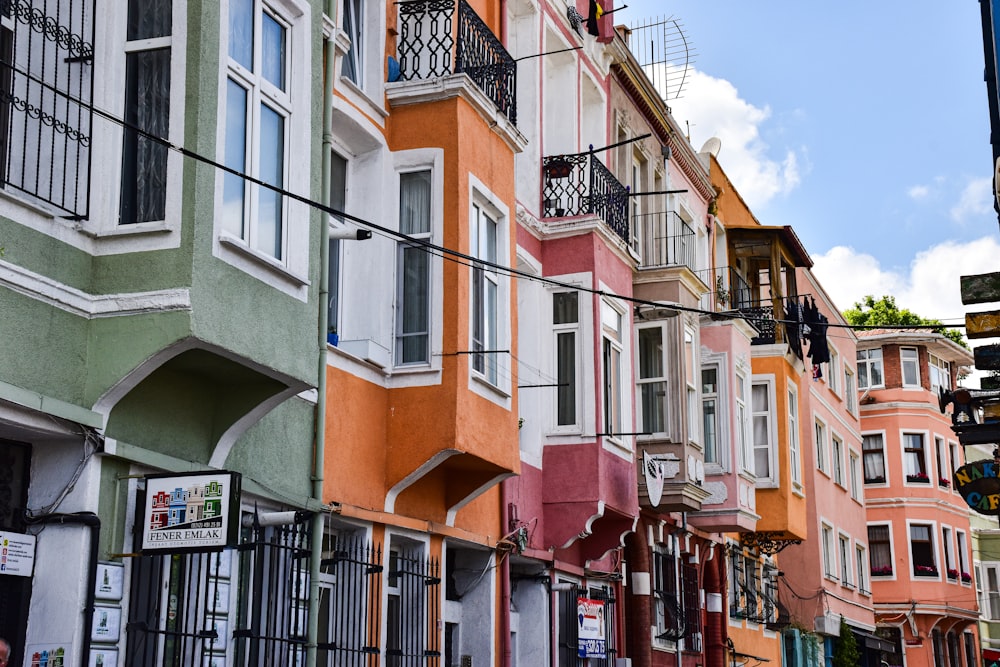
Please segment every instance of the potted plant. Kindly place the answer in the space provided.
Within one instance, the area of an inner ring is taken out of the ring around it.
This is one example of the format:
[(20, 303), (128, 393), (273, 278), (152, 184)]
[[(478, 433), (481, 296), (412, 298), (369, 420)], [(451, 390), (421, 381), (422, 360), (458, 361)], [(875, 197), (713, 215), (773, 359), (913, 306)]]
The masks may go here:
[(914, 569), (917, 576), (937, 576), (938, 572), (937, 568), (933, 566), (921, 565), (915, 565)]
[(953, 580), (958, 579), (959, 575), (959, 573), (957, 569), (948, 569), (947, 572), (947, 578)]
[(944, 477), (940, 477), (939, 480), (939, 486), (947, 488), (950, 486), (950, 481), (948, 478)]
[(966, 572), (961, 572), (961, 579), (963, 583), (971, 583), (972, 579), (972, 577), (970, 573)]
[(929, 478), (927, 474), (922, 472), (911, 474), (907, 474), (907, 481), (914, 483), (929, 483)]
[(891, 565), (887, 565), (883, 566), (873, 567), (871, 571), (872, 576), (891, 576), (893, 573), (893, 569)]

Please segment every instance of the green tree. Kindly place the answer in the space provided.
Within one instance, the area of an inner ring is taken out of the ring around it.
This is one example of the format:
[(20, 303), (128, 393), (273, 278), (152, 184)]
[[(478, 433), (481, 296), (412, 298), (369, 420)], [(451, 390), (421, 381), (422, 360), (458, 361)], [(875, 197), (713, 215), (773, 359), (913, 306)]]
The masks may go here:
[(840, 625), (840, 634), (839, 638), (836, 642), (832, 658), (832, 663), (833, 667), (857, 667), (860, 665), (861, 657), (857, 642), (852, 631), (846, 622), (843, 616), (841, 616)]
[(946, 328), (940, 320), (924, 318), (909, 310), (898, 306), (894, 297), (890, 295), (885, 295), (878, 299), (871, 295), (867, 295), (859, 302), (855, 302), (854, 307), (844, 311), (843, 315), (849, 324), (863, 326), (876, 326), (880, 325), (893, 326), (936, 325), (932, 331), (943, 335), (954, 342), (968, 349), (968, 345), (959, 330)]

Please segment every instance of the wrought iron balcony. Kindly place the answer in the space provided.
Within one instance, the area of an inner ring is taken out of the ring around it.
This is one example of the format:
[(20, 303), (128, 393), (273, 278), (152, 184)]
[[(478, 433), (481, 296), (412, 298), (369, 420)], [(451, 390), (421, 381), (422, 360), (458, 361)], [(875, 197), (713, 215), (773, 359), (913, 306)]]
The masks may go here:
[(597, 157), (591, 145), (590, 150), (585, 153), (544, 156), (542, 165), (543, 187), (543, 217), (558, 217), (597, 214), (627, 244), (630, 240), (628, 213), (628, 202), (629, 188), (622, 185)]
[(632, 229), (633, 247), (640, 256), (640, 266), (646, 268), (659, 268), (673, 266), (686, 266), (695, 272), (696, 235), (689, 225), (674, 211), (643, 214), (634, 216)]
[[(425, 80), (464, 72), (492, 101), (499, 111), (516, 125), (516, 63), (499, 40), (465, 0), (458, 0), (457, 4), (452, 0), (408, 0), (399, 3), (399, 32), (398, 51), (400, 70), (399, 80), (406, 81)], [(456, 29), (454, 18), (456, 6), (458, 10), (458, 24)]]

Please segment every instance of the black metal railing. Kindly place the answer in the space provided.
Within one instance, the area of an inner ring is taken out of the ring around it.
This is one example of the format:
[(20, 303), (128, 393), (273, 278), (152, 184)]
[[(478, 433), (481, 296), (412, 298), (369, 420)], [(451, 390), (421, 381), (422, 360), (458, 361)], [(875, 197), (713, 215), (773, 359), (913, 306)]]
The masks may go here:
[(7, 18), (0, 30), (0, 187), (27, 195), (53, 206), (72, 219), (88, 218), (92, 122), (94, 30), (94, 0), (0, 0), (0, 14)]
[(346, 667), (367, 667), (379, 652), (382, 556), (381, 546), (366, 543), (354, 536), (334, 536), (330, 547), (321, 563), (321, 573), (335, 576), (335, 585), (330, 593), (329, 612), (324, 616), (330, 620), (320, 631), (317, 665), (342, 665)]
[(543, 217), (558, 217), (597, 214), (627, 244), (630, 240), (628, 213), (628, 202), (629, 188), (622, 185), (600, 160), (590, 145), (590, 150), (585, 153), (547, 156), (543, 158), (542, 168), (543, 186), (542, 192), (543, 206)]
[(436, 558), (424, 559), (418, 551), (412, 554), (391, 554), (387, 578), (389, 590), (387, 595), (386, 618), (387, 632), (384, 664), (390, 667), (438, 667), (441, 657), (439, 635), (436, 629), (441, 620), (440, 605), (440, 562)]
[[(501, 113), (516, 125), (516, 63), (499, 40), (465, 0), (405, 0), (399, 3), (399, 30), (398, 51), (400, 70), (399, 80), (406, 81), (430, 79), (464, 72), (490, 99)], [(458, 23), (456, 35), (454, 15), (458, 7)]]
[[(611, 588), (591, 589), (573, 586), (570, 590), (560, 592), (558, 603), (559, 643), (558, 647), (559, 657), (558, 664), (574, 667), (610, 667), (616, 664), (618, 653), (615, 628), (615, 612), (616, 598)], [(579, 610), (578, 602), (579, 598), (586, 598), (603, 603), (604, 608), (603, 612), (605, 646), (605, 657), (579, 658), (579, 623), (577, 615)]]
[(675, 211), (662, 212), (637, 215), (633, 217), (632, 235), (633, 247), (640, 256), (640, 266), (644, 268), (656, 268), (672, 266), (685, 266), (695, 271), (696, 247), (696, 236), (693, 230)]

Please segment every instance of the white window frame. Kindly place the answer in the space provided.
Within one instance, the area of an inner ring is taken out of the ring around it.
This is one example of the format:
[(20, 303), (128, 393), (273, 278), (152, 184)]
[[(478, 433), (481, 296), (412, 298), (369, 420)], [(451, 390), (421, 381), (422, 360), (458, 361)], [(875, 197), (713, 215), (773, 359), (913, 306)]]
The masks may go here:
[(969, 565), (968, 539), (965, 531), (955, 528), (957, 563), (957, 568), (959, 571), (959, 580), (964, 585), (969, 585), (972, 583), (963, 580), (962, 575), (971, 575), (971, 571)]
[[(952, 527), (942, 523), (941, 528), (942, 560), (946, 575), (948, 570), (959, 570), (955, 556), (954, 535), (954, 531)], [(959, 578), (960, 577), (956, 577), (956, 582)]]
[(700, 449), (702, 440), (701, 435), (702, 426), (700, 393), (698, 387), (700, 382), (699, 337), (697, 328), (689, 325), (685, 325), (683, 335), (685, 361), (684, 376), (685, 374), (687, 435), (688, 442), (694, 445)]
[[(929, 487), (933, 482), (931, 475), (932, 472), (930, 464), (928, 448), (929, 432), (917, 430), (907, 430), (905, 431), (900, 431), (900, 449), (902, 457), (904, 479), (904, 484), (925, 487)], [(908, 458), (909, 452), (907, 450), (916, 448), (908, 446), (909, 441), (907, 436), (918, 436), (920, 440), (920, 456), (918, 460), (922, 458), (923, 466), (923, 471), (913, 471), (909, 470)], [(922, 474), (927, 476), (927, 482), (913, 481), (908, 481), (909, 475), (918, 475)]]
[(871, 595), (870, 579), (867, 575), (867, 569), (869, 566), (869, 562), (866, 545), (855, 540), (855, 566), (857, 573), (857, 588), (860, 593), (867, 595)]
[[(389, 628), (389, 601), (391, 596), (401, 596), (402, 590), (398, 585), (390, 587), (391, 553), (399, 551), (401, 546), (420, 550), (420, 559), (426, 559), (429, 554), (429, 543), (425, 537), (394, 531), (386, 533), (385, 540), (385, 565), (383, 574), (382, 607), (384, 611), (381, 616), (380, 624), (381, 640), (380, 645), (384, 648), (388, 646)], [(426, 627), (422, 627), (422, 647), (428, 646), (428, 631)], [(427, 601), (427, 595), (425, 591), (421, 604), (422, 609), (426, 609)]]
[(858, 401), (856, 379), (856, 374), (853, 369), (845, 364), (844, 369), (844, 396), (848, 413), (854, 416), (858, 416)]
[[(884, 363), (881, 347), (869, 349), (857, 349), (857, 364), (858, 390), (867, 389), (884, 388), (885, 384)], [(877, 383), (872, 383), (872, 370), (877, 367), (881, 382)]]
[(753, 450), (751, 406), (747, 403), (750, 397), (746, 394), (752, 392), (752, 381), (744, 372), (737, 371), (735, 378), (734, 398), (736, 439), (738, 465), (744, 474), (755, 475), (754, 457)]
[[(496, 223), (496, 265), (510, 266), (510, 221), (509, 210), (505, 203), (487, 188), (475, 175), (469, 173), (469, 198), (468, 221), (470, 233), (470, 243), (478, 237), (471, 228), (478, 223), (480, 212)], [(491, 364), (495, 370), (494, 376), (475, 369), (475, 355), (470, 354), (468, 364), (471, 388), (482, 396), (509, 408), (511, 403), (511, 355), (507, 353), (484, 354), (484, 369), (489, 371)], [(495, 339), (495, 350), (509, 350), (511, 338), (510, 277), (503, 272), (484, 267), (484, 277), (496, 286)], [(474, 266), (469, 266), (469, 282), (468, 311), (469, 315), (468, 350), (473, 350), (474, 297)], [(470, 256), (479, 257), (478, 250), (470, 247)], [(494, 344), (487, 339), (483, 343), (486, 348)]]
[[(889, 470), (887, 456), (886, 433), (883, 431), (875, 431), (862, 434), (862, 479), (864, 484), (874, 486), (888, 486), (889, 482)], [(865, 473), (865, 459), (864, 438), (875, 438), (877, 437), (881, 444), (881, 456), (884, 482), (873, 481), (869, 482)]]
[[(980, 575), (977, 580), (977, 584), (980, 588), (979, 592), (981, 616), (984, 620), (993, 621), (1000, 621), (1000, 562), (981, 562), (979, 566)], [(990, 574), (994, 575), (991, 582)]]
[(831, 431), (831, 445), (830, 449), (831, 455), (831, 475), (834, 483), (842, 487), (846, 488), (846, 484), (844, 468), (845, 444), (843, 438), (839, 436), (836, 432)]
[[(670, 432), (671, 406), (667, 398), (670, 394), (668, 371), (667, 366), (670, 362), (669, 343), (670, 338), (665, 321), (646, 324), (635, 324), (635, 337), (636, 363), (635, 380), (636, 386), (635, 397), (639, 431), (646, 432), (648, 427), (642, 397), (643, 388), (648, 385), (660, 384), (663, 388), (663, 393), (659, 400), (659, 407), (661, 411), (662, 429), (651, 431), (651, 434), (664, 434)], [(642, 348), (639, 343), (640, 332), (653, 331), (658, 332), (661, 349), (661, 362), (657, 375), (644, 378), (640, 376), (643, 363)]]
[[(312, 81), (310, 5), (300, 0), (255, 0), (255, 18), (265, 10), (286, 29), (285, 75), (286, 91), (280, 91), (269, 83), (259, 81), (264, 75), (251, 73), (229, 58), (228, 13), (230, 0), (221, 0), (220, 53), (218, 135), (216, 150), (220, 163), (225, 161), (227, 87), (230, 79), (248, 91), (248, 108), (256, 106), (256, 112), (264, 101), (284, 118), (283, 189), (293, 192), (308, 192), (311, 181), (310, 151), (298, 152), (294, 160), (289, 156), (294, 147), (312, 145), (311, 102)], [(309, 300), (308, 260), (312, 243), (309, 229), (312, 212), (308, 205), (282, 196), (282, 246), (281, 259), (253, 247), (256, 222), (256, 207), (261, 187), (247, 181), (244, 202), (248, 238), (240, 238), (224, 228), (224, 185), (226, 172), (220, 169), (216, 176), (216, 194), (214, 255), (270, 285), (302, 301)], [(250, 165), (247, 172), (256, 177), (256, 144), (259, 138), (259, 124), (248, 120), (247, 159)]]
[(910, 569), (910, 576), (915, 578), (918, 577), (916, 573), (917, 564), (914, 560), (913, 555), (913, 541), (912, 528), (916, 526), (927, 528), (929, 541), (932, 552), (933, 566), (937, 573), (936, 577), (924, 575), (920, 575), (918, 580), (922, 579), (933, 580), (935, 579), (939, 580), (943, 578), (944, 574), (941, 565), (941, 550), (938, 541), (938, 525), (936, 521), (919, 519), (915, 520), (906, 519), (906, 526), (907, 552)]
[(951, 390), (951, 374), (950, 363), (932, 353), (928, 353), (928, 366), (929, 370), (930, 386), (932, 393), (938, 395), (940, 389)]
[[(434, 271), (435, 254), (428, 251), (417, 244), (397, 240), (395, 307), (395, 318), (393, 354), (394, 365), (398, 368), (425, 367), (431, 365), (432, 343), (434, 339), (434, 294), (435, 290)], [(405, 256), (406, 250), (414, 250), (427, 253), (427, 283), (424, 297), (426, 312), (427, 329), (423, 334), (426, 338), (425, 358), (409, 361), (402, 361), (402, 346), (403, 338), (413, 336), (415, 332), (403, 333), (404, 286)], [(429, 181), (429, 191), (427, 230), (419, 233), (408, 232), (409, 237), (425, 243), (433, 243), (435, 230), (434, 213), (436, 196), (434, 170), (429, 168), (398, 171), (398, 184), (397, 189), (401, 202), (403, 177), (410, 174), (426, 173)], [(402, 227), (402, 220), (398, 220), (399, 226)]]
[(820, 521), (821, 548), (824, 577), (831, 580), (837, 580), (837, 558), (835, 549), (834, 538), (835, 531), (833, 525), (825, 520)]
[(851, 544), (851, 539), (850, 535), (842, 531), (838, 531), (837, 539), (840, 581), (842, 586), (854, 588), (853, 564)]
[(829, 477), (830, 476), (829, 467), (829, 449), (827, 445), (829, 431), (826, 422), (817, 416), (814, 421), (814, 441), (817, 470)]
[[(723, 360), (706, 356), (702, 361), (702, 375), (706, 370), (715, 372), (716, 383), (714, 392), (704, 392), (704, 382), (700, 383), (702, 388), (701, 399), (702, 410), (705, 465), (709, 473), (720, 473), (729, 469), (729, 448), (723, 445), (729, 442), (727, 435), (724, 431), (728, 426), (729, 419), (723, 419), (726, 408), (724, 378), (723, 370), (725, 366)], [(705, 415), (704, 408), (706, 401), (713, 401), (715, 407), (714, 430), (715, 441), (714, 446), (715, 461), (707, 461), (709, 450), (708, 437), (704, 428)]]
[[(777, 412), (776, 397), (776, 381), (774, 375), (767, 375), (753, 374), (750, 386), (751, 393), (750, 398), (750, 424), (753, 470), (756, 477), (756, 485), (760, 488), (778, 488), (780, 479), (778, 466), (777, 447), (777, 431), (776, 416)], [(753, 401), (753, 390), (754, 386), (764, 386), (768, 400), (768, 412), (758, 412), (754, 410)], [(753, 425), (755, 419), (762, 417), (766, 419), (768, 430), (766, 442), (756, 443)], [(757, 450), (765, 449), (770, 470), (768, 475), (764, 475), (756, 469)]]
[[(559, 391), (561, 387), (556, 387), (553, 409), (553, 422), (551, 430), (558, 431), (578, 432), (581, 421), (581, 381), (583, 373), (583, 366), (581, 362), (582, 347), (581, 312), (589, 302), (581, 292), (561, 289), (547, 292), (549, 307), (547, 313), (547, 320), (552, 328), (552, 358), (553, 362), (552, 377), (559, 383), (560, 373), (559, 338), (572, 335), (573, 345), (573, 380), (572, 384), (573, 406), (573, 421), (565, 424), (559, 424)], [(556, 295), (576, 293), (576, 322), (554, 323)]]
[[(920, 388), (920, 374), (919, 351), (916, 347), (899, 347), (900, 361), (901, 383), (904, 388)], [(908, 375), (913, 376), (908, 379)]]
[(829, 390), (837, 396), (841, 396), (841, 388), (839, 383), (840, 373), (840, 356), (835, 347), (829, 344), (828, 348), (829, 352), (828, 372), (825, 376)]
[(794, 385), (789, 385), (787, 396), (788, 430), (789, 460), (791, 479), (793, 490), (801, 493), (803, 489), (802, 462), (800, 440), (800, 426), (798, 392)]
[[(602, 430), (606, 440), (624, 447), (627, 436), (623, 435), (628, 412), (625, 388), (625, 371), (627, 360), (623, 343), (628, 339), (630, 318), (626, 318), (627, 311), (620, 302), (603, 297), (600, 302), (600, 314), (601, 346), (600, 350), (601, 368), (601, 418)], [(606, 313), (615, 314), (617, 321), (617, 331), (606, 323), (605, 317)], [(616, 368), (608, 369), (609, 358), (616, 361)]]
[(860, 502), (863, 498), (862, 491), (863, 474), (862, 469), (862, 458), (860, 452), (853, 448), (849, 447), (848, 452), (849, 469), (848, 470), (849, 488), (852, 499), (856, 500)]
[(948, 459), (948, 453), (945, 439), (941, 436), (935, 434), (933, 438), (935, 470), (933, 475), (937, 478), (931, 480), (934, 486), (940, 488), (942, 479), (947, 480), (950, 487), (950, 480), (947, 474), (946, 467)]
[[(952, 441), (948, 441), (947, 445), (949, 453), (949, 462), (950, 468), (948, 477), (950, 481), (954, 482), (954, 473), (962, 464), (961, 459), (965, 449), (960, 447), (958, 443)], [(958, 494), (957, 490), (952, 483), (952, 492)]]
[[(870, 522), (866, 524), (866, 536), (868, 540), (867, 544), (869, 549), (869, 572), (871, 576), (879, 576), (888, 579), (895, 579), (898, 574), (894, 556), (895, 552), (893, 525), (891, 521), (881, 521), (879, 522)], [(872, 550), (872, 541), (868, 531), (874, 527), (879, 527), (887, 529), (889, 540), (888, 546), (889, 550), (888, 559), (888, 564), (892, 569), (892, 573), (888, 575), (881, 574), (877, 575), (871, 570), (870, 565)]]

